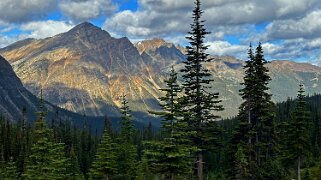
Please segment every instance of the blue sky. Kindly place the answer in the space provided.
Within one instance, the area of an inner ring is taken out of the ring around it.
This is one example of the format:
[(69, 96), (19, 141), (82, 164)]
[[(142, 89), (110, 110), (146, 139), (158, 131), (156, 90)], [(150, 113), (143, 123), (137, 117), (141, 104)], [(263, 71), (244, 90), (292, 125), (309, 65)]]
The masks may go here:
[[(0, 0), (0, 47), (4, 47), (16, 41), (28, 38), (45, 38), (67, 31), (81, 22), (89, 21), (107, 31), (113, 36), (118, 37), (127, 36), (132, 42), (154, 38), (162, 38), (177, 44), (186, 44), (185, 36), (191, 21), (191, 12), (193, 8), (193, 1), (181, 0), (45, 0)], [(246, 59), (246, 51), (250, 43), (255, 44), (262, 41), (267, 59), (271, 60), (278, 59), (284, 59), (321, 65), (321, 0), (271, 0), (267, 1), (257, 0), (201, 0), (205, 12), (203, 17), (206, 22), (207, 29), (212, 32), (206, 39), (206, 43), (210, 46), (209, 53), (215, 55), (231, 55), (241, 59)]]

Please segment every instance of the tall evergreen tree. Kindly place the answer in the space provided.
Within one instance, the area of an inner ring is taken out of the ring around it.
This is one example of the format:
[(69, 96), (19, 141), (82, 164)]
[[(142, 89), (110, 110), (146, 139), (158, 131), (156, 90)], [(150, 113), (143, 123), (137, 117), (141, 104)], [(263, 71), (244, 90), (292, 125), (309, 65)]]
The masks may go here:
[(121, 126), (120, 137), (121, 141), (125, 143), (132, 142), (133, 140), (133, 133), (134, 129), (132, 119), (131, 111), (129, 107), (127, 99), (125, 94), (123, 94), (120, 98), (121, 102), (121, 106), (120, 108), (122, 116), (121, 117)]
[[(53, 143), (50, 154), (51, 156), (52, 162), (51, 160), (51, 165), (53, 168), (53, 173), (56, 178), (56, 179), (60, 179), (63, 180), (69, 178), (69, 173), (67, 167), (68, 160), (66, 156), (65, 157), (64, 148), (65, 144), (63, 143)], [(75, 168), (77, 168), (76, 166)]]
[(77, 156), (75, 150), (74, 146), (72, 145), (70, 149), (69, 156), (67, 162), (67, 166), (66, 164), (68, 176), (71, 180), (76, 180), (80, 178), (78, 177), (80, 177), (84, 178), (81, 176), (80, 169)]
[(25, 169), (25, 162), (28, 152), (26, 151), (30, 150), (26, 148), (29, 146), (28, 142), (29, 132), (27, 128), (26, 115), (27, 110), (28, 109), (24, 108), (22, 110), (22, 116), (20, 128), (21, 136), (21, 141), (19, 149), (20, 149), (19, 153), (19, 157), (17, 159), (17, 167), (19, 176), (20, 178), (23, 174)]
[(63, 149), (63, 144), (57, 144), (53, 142), (53, 131), (47, 128), (45, 122), (45, 117), (47, 113), (45, 107), (44, 101), (42, 97), (42, 90), (40, 99), (38, 117), (36, 124), (34, 135), (35, 141), (31, 148), (31, 153), (28, 159), (25, 172), (23, 176), (26, 179), (63, 179), (66, 172), (65, 166), (65, 157)]
[(90, 128), (86, 122), (85, 120), (85, 123), (83, 127), (83, 130), (80, 135), (79, 150), (79, 156), (80, 168), (86, 180), (87, 179), (89, 178), (89, 172), (91, 161), (91, 155), (93, 143), (92, 142), (92, 137), (90, 133)]
[[(190, 127), (189, 131), (194, 131), (192, 138), (192, 144), (198, 148), (196, 155), (196, 162), (198, 179), (203, 179), (203, 166), (204, 162), (203, 155), (206, 150), (208, 150), (209, 145), (214, 144), (218, 144), (216, 135), (219, 134), (219, 129), (214, 121), (220, 117), (213, 114), (213, 111), (218, 111), (222, 110), (221, 104), (220, 106), (219, 93), (210, 93), (209, 90), (211, 87), (210, 83), (214, 80), (213, 79), (208, 69), (206, 69), (205, 63), (210, 63), (213, 59), (205, 52), (208, 48), (204, 43), (205, 35), (209, 34), (204, 27), (204, 21), (200, 19), (203, 13), (201, 9), (201, 4), (200, 0), (196, 0), (193, 12), (193, 22), (191, 25), (191, 30), (187, 39), (190, 45), (186, 47), (187, 51), (187, 60), (184, 62), (186, 68), (182, 69), (184, 81), (184, 98), (183, 109), (189, 113), (185, 115), (185, 119)], [(214, 134), (209, 134), (209, 127), (213, 129)]]
[(255, 101), (253, 109), (253, 113), (252, 122), (254, 130), (255, 136), (253, 140), (254, 142), (254, 151), (255, 155), (256, 165), (259, 166), (268, 160), (272, 155), (275, 148), (275, 139), (274, 124), (275, 110), (274, 112), (275, 104), (271, 100), (272, 95), (268, 93), (269, 88), (268, 85), (271, 79), (268, 73), (270, 71), (264, 66), (268, 63), (265, 59), (263, 53), (263, 48), (260, 42), (256, 49), (254, 65), (255, 73), (255, 82), (256, 84), (254, 90), (254, 97)]
[(191, 164), (190, 153), (192, 149), (186, 145), (188, 141), (188, 134), (183, 130), (187, 128), (187, 123), (183, 121), (182, 117), (181, 105), (179, 101), (178, 94), (183, 90), (177, 83), (177, 74), (172, 66), (172, 68), (169, 79), (165, 80), (167, 87), (160, 90), (165, 92), (165, 96), (161, 97), (160, 99), (162, 103), (160, 104), (164, 112), (153, 112), (151, 113), (162, 117), (162, 136), (165, 138), (161, 141), (149, 141), (145, 142), (146, 149), (145, 152), (145, 159), (147, 159), (151, 169), (156, 173), (164, 174), (167, 177), (173, 179), (178, 175), (186, 175), (191, 173)]
[(133, 125), (131, 111), (128, 105), (128, 102), (125, 94), (123, 94), (120, 98), (121, 102), (121, 106), (122, 105), (120, 109), (122, 114), (121, 119), (121, 126), (120, 133), (118, 141), (117, 150), (117, 174), (119, 179), (134, 179), (137, 175), (137, 170), (138, 164), (136, 159), (137, 155), (137, 149), (134, 144), (133, 141), (134, 126)]
[(52, 135), (51, 130), (47, 129), (45, 125), (45, 117), (47, 113), (45, 109), (44, 101), (42, 97), (42, 90), (41, 93), (39, 105), (39, 110), (37, 113), (38, 117), (35, 125), (35, 129), (34, 136), (35, 142), (32, 146), (31, 149), (31, 153), (27, 161), (26, 170), (24, 176), (25, 179), (30, 179), (34, 178), (43, 179), (47, 179), (52, 177), (52, 173), (53, 169), (50, 165), (52, 160), (50, 156), (50, 151), (53, 145), (51, 141)]
[(305, 98), (303, 84), (300, 84), (300, 88), (298, 92), (295, 109), (293, 113), (292, 119), (289, 123), (286, 140), (286, 148), (284, 151), (284, 159), (287, 165), (291, 164), (296, 163), (298, 180), (301, 180), (301, 168), (304, 158), (308, 157), (311, 153), (311, 143), (309, 137), (309, 130), (310, 120), (309, 113), (307, 109), (307, 104), (304, 98)]
[(115, 174), (116, 170), (116, 158), (115, 145), (112, 141), (107, 130), (107, 126), (106, 128), (105, 126), (101, 142), (98, 146), (98, 149), (95, 160), (93, 163), (91, 171), (92, 177), (95, 179), (102, 179), (106, 180), (110, 179), (111, 176)]
[[(274, 104), (271, 100), (271, 94), (268, 93), (268, 84), (271, 79), (268, 73), (269, 71), (265, 66), (268, 62), (264, 59), (263, 50), (260, 42), (254, 54), (251, 45), (248, 52), (248, 59), (246, 62), (244, 67), (245, 71), (244, 82), (241, 84), (245, 87), (240, 90), (240, 94), (243, 100), (244, 100), (239, 109), (238, 120), (238, 125), (233, 135), (231, 143), (232, 151), (236, 152), (238, 149), (242, 149), (247, 163), (243, 163), (250, 172), (245, 174), (249, 177), (241, 177), (246, 179), (251, 177), (257, 173), (257, 168), (263, 167), (263, 163), (271, 163), (266, 161), (272, 157), (273, 151), (275, 149), (274, 114)], [(233, 160), (235, 168), (238, 168), (239, 164), (235, 164), (237, 161)]]
[[(251, 112), (254, 108), (255, 101), (254, 96), (254, 91), (256, 83), (255, 80), (255, 75), (254, 62), (255, 58), (253, 52), (252, 46), (251, 44), (248, 53), (248, 59), (245, 63), (244, 67), (245, 71), (244, 82), (240, 84), (244, 86), (244, 88), (240, 90), (240, 94), (243, 100), (244, 100), (241, 104), (239, 108), (239, 113), (237, 118), (238, 122), (238, 126), (236, 128), (234, 132), (233, 137), (229, 145), (231, 150), (230, 155), (230, 162), (234, 163), (233, 167), (229, 173), (234, 175), (241, 179), (246, 179), (250, 177), (252, 172), (251, 171), (251, 164), (254, 158), (252, 157), (253, 155), (253, 113)], [(242, 165), (242, 169), (245, 171), (240, 171), (240, 165)], [(235, 159), (240, 158), (242, 159)]]
[(112, 140), (110, 137), (110, 133), (112, 133), (107, 131), (110, 130), (110, 125), (108, 120), (105, 120), (105, 125), (102, 137), (101, 139), (101, 143), (98, 145), (98, 149), (97, 153), (95, 157), (95, 161), (93, 162), (92, 167), (90, 171), (93, 179), (103, 179), (107, 180), (111, 178), (116, 172), (117, 165), (116, 160), (116, 155), (115, 148), (116, 144), (112, 142)]

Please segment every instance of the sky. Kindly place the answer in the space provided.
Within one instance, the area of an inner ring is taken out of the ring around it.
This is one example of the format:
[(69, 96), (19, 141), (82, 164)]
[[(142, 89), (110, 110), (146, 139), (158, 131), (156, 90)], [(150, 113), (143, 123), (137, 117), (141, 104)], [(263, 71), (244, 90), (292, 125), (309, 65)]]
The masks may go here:
[[(161, 38), (176, 44), (187, 45), (185, 37), (190, 28), (192, 12), (194, 5), (194, 0), (0, 0), (0, 47), (4, 47), (16, 41), (28, 38), (34, 38), (39, 39), (53, 36), (67, 31), (76, 25), (85, 21), (90, 22), (109, 32), (113, 37), (128, 37), (133, 43), (144, 39)], [(209, 47), (208, 53), (215, 55), (227, 55), (234, 56), (240, 59), (247, 59), (247, 50), (250, 43), (256, 45), (259, 41), (263, 44), (266, 60), (290, 60), (300, 62), (307, 62), (321, 66), (321, 0), (201, 0), (206, 29), (211, 32), (205, 39), (206, 43)]]

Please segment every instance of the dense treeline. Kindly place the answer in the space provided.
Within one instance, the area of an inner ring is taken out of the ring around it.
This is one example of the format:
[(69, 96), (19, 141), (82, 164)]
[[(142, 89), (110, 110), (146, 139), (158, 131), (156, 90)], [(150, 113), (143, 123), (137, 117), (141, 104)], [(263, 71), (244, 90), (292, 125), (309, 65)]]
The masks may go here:
[[(72, 179), (80, 179), (91, 178), (102, 179), (104, 173), (108, 174), (109, 179), (125, 179), (117, 176), (122, 176), (122, 169), (117, 170), (118, 164), (118, 153), (117, 146), (119, 142), (120, 132), (115, 131), (110, 122), (106, 118), (104, 132), (100, 140), (95, 134), (91, 133), (90, 127), (86, 126), (81, 129), (75, 127), (68, 121), (63, 120), (58, 118), (46, 122), (46, 129), (50, 131), (52, 137), (47, 141), (52, 143), (51, 148), (58, 152), (62, 153), (61, 156), (50, 155), (52, 159), (57, 159), (67, 162), (64, 166), (66, 169), (65, 174), (58, 173), (62, 180), (66, 176)], [(172, 172), (179, 174), (174, 178), (178, 179), (181, 176), (188, 175), (188, 178), (192, 179), (192, 165), (188, 158), (178, 154), (175, 161), (171, 161), (171, 151), (174, 155), (178, 151), (181, 151), (184, 156), (185, 149), (178, 146), (176, 152), (175, 148), (171, 143), (171, 138), (164, 138), (166, 132), (154, 130), (151, 125), (141, 129), (137, 129), (133, 128), (133, 145), (137, 154), (135, 156), (136, 161), (134, 167), (137, 168), (133, 176), (139, 179), (151, 179), (155, 177), (163, 177), (159, 174), (164, 174), (164, 178), (170, 179)], [(1, 158), (0, 165), (0, 179), (28, 179), (25, 174), (32, 148), (36, 138), (36, 125), (23, 121), (23, 118), (15, 123), (10, 122), (1, 116), (0, 121), (0, 145)], [(205, 177), (209, 179), (243, 179), (238, 177), (242, 174), (242, 164), (246, 164), (245, 158), (238, 150), (234, 157), (238, 157), (240, 162), (234, 164), (240, 169), (230, 174), (231, 167), (235, 168), (233, 164), (231, 165), (229, 159), (229, 150), (231, 146), (231, 141), (234, 131), (239, 124), (237, 118), (217, 122), (224, 132), (219, 138), (221, 139), (221, 145), (217, 150), (206, 153), (204, 160)], [(310, 125), (309, 129), (305, 132), (310, 145), (310, 154), (305, 158), (301, 172), (303, 179), (312, 178), (321, 178), (321, 163), (320, 159), (321, 139), (321, 121), (321, 95), (312, 95), (314, 96), (302, 98), (307, 104), (307, 109), (310, 117), (308, 121)], [(296, 105), (296, 100), (289, 99), (285, 102), (277, 104), (274, 111), (276, 114), (275, 123), (278, 139), (277, 141), (280, 146), (284, 146), (289, 128), (289, 123), (293, 118)], [(283, 152), (288, 152), (279, 147), (280, 151), (277, 159), (268, 171), (267, 175), (272, 177), (273, 174), (278, 174), (281, 179), (295, 178), (296, 174), (296, 163), (290, 163), (284, 160)], [(155, 163), (151, 163), (152, 160), (151, 155), (160, 157), (159, 164)], [(162, 150), (155, 154), (150, 154), (151, 149), (147, 150), (152, 144), (156, 150)], [(166, 173), (166, 167), (172, 167)], [(173, 127), (175, 128), (180, 127), (181, 125)], [(111, 170), (109, 174), (109, 165)], [(56, 171), (61, 167), (57, 167)]]
[[(77, 128), (68, 121), (60, 119), (58, 114), (51, 120), (45, 122), (46, 112), (41, 95), (38, 116), (35, 124), (31, 124), (26, 121), (24, 116), (14, 123), (10, 122), (4, 118), (0, 118), (0, 179), (118, 179), (122, 180), (139, 179), (149, 180), (156, 179), (169, 179), (173, 180), (186, 179), (286, 179), (321, 179), (321, 124), (320, 119), (321, 105), (321, 96), (306, 97), (303, 84), (298, 84), (298, 94), (295, 100), (290, 99), (284, 103), (274, 104), (271, 100), (268, 85), (271, 80), (260, 42), (254, 51), (250, 44), (247, 60), (244, 67), (245, 73), (243, 87), (239, 92), (244, 102), (240, 105), (238, 117), (224, 121), (216, 114), (223, 109), (219, 94), (211, 84), (213, 80), (205, 64), (211, 63), (204, 40), (205, 36), (209, 34), (204, 27), (204, 22), (201, 18), (202, 14), (200, 0), (196, 0), (191, 29), (188, 36), (187, 59), (184, 63), (184, 67), (178, 73), (173, 67), (168, 77), (165, 81), (166, 86), (161, 89), (163, 95), (160, 99), (161, 111), (149, 112), (162, 119), (161, 128), (156, 132), (150, 124), (146, 127), (138, 129), (134, 126), (130, 108), (125, 93), (121, 97), (121, 117), (119, 130), (111, 126), (111, 122), (106, 118), (102, 136), (96, 135), (86, 123), (82, 129)], [(180, 75), (184, 81), (181, 86), (177, 81)], [(23, 115), (27, 109), (23, 109)]]
[(116, 179), (131, 179), (140, 175), (142, 165), (140, 165), (142, 150), (142, 141), (149, 140), (157, 138), (150, 123), (146, 128), (139, 129), (133, 128), (127, 105), (125, 109), (120, 133), (116, 132), (112, 126), (111, 121), (106, 118), (104, 132), (102, 137), (92, 133), (91, 127), (86, 124), (81, 128), (72, 125), (70, 121), (61, 119), (58, 114), (53, 119), (45, 121), (46, 111), (41, 97), (40, 99), (40, 109), (36, 123), (32, 124), (24, 120), (24, 117), (14, 123), (0, 116), (0, 179), (90, 179), (88, 178), (100, 179), (105, 175), (112, 175)]

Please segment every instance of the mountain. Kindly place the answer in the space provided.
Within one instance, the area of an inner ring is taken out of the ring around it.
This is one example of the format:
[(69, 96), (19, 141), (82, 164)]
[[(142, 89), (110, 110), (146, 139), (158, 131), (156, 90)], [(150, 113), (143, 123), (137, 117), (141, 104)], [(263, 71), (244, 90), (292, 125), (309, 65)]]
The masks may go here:
[(109, 33), (98, 28), (89, 23), (83, 23), (64, 33), (60, 34), (53, 37), (39, 40), (31, 39), (18, 42), (0, 50), (0, 53), (9, 61), (27, 89), (31, 91), (33, 94), (38, 95), (42, 87), (44, 93), (45, 99), (54, 104), (62, 108), (90, 116), (100, 116), (107, 115), (111, 117), (119, 116), (118, 108), (120, 104), (119, 98), (122, 93), (126, 93), (133, 108), (134, 113), (148, 117), (143, 112), (157, 104), (155, 99), (159, 94), (159, 88), (158, 84), (163, 81), (162, 77), (157, 77), (157, 73), (155, 74), (153, 68), (146, 64), (151, 64), (152, 58), (146, 58), (144, 60), (134, 45), (126, 38), (122, 38), (118, 39), (111, 37)]
[(146, 40), (135, 43), (134, 45), (137, 49), (141, 55), (145, 62), (150, 62), (146, 64), (150, 66), (151, 66), (159, 71), (162, 71), (162, 69), (172, 66), (176, 65), (176, 64), (181, 62), (186, 58), (182, 51), (179, 50), (178, 47), (171, 43), (169, 43), (162, 39), (156, 38), (151, 40)]
[[(271, 99), (275, 102), (280, 102), (284, 101), (289, 97), (296, 97), (299, 83), (302, 82), (306, 88), (306, 92), (310, 95), (321, 92), (321, 83), (319, 80), (321, 77), (321, 67), (320, 67), (305, 63), (297, 63), (290, 61), (282, 61), (279, 60), (273, 61), (267, 64), (272, 80), (269, 84), (270, 91), (273, 95)], [(227, 56), (222, 57), (214, 57), (214, 61), (211, 63), (206, 65), (210, 71), (214, 78), (213, 85), (215, 92), (219, 92), (222, 99), (225, 110), (222, 114), (225, 117), (237, 115), (239, 106), (242, 101), (241, 97), (239, 95), (239, 90), (243, 87), (239, 84), (243, 82), (244, 71), (243, 67), (245, 62), (236, 58)]]
[[(39, 99), (25, 88), (24, 89), (23, 85), (20, 80), (16, 75), (9, 63), (2, 57), (0, 55), (0, 114), (5, 117), (12, 121), (16, 121), (21, 119), (23, 117), (22, 112), (23, 109), (26, 109), (26, 114), (25, 118), (30, 122), (36, 121), (36, 113), (39, 109), (38, 110), (39, 103)], [(49, 114), (46, 116), (47, 120), (51, 120), (52, 118), (57, 117), (57, 112), (60, 119), (69, 120), (76, 126), (80, 126), (84, 125), (84, 117), (75, 113), (65, 110), (51, 104), (52, 103), (45, 102), (45, 106)], [(87, 117), (89, 124), (95, 129), (97, 128), (100, 133), (103, 122), (103, 118)]]
[[(17, 42), (7, 47), (0, 49), (0, 53), (8, 60), (26, 88), (37, 96), (42, 88), (44, 91), (45, 99), (57, 106), (71, 111), (90, 116), (99, 116), (106, 115), (110, 117), (119, 116), (118, 107), (120, 106), (119, 97), (122, 93), (127, 94), (130, 106), (137, 121), (147, 122), (152, 119), (147, 112), (158, 108), (158, 98), (162, 93), (158, 90), (164, 86), (163, 82), (171, 66), (175, 66), (178, 71), (184, 66), (181, 62), (185, 59), (184, 50), (181, 46), (172, 44), (161, 39), (146, 40), (133, 44), (126, 38), (114, 38), (107, 32), (89, 23), (83, 23), (64, 33), (44, 39), (28, 39)], [(273, 80), (270, 84), (273, 100), (278, 102), (285, 100), (288, 96), (295, 97), (298, 85), (301, 80), (306, 87), (307, 92), (311, 94), (321, 92), (321, 82), (319, 82), (321, 72), (321, 68), (316, 66), (288, 61), (272, 61), (268, 65)], [(206, 65), (211, 71), (215, 80), (213, 86), (215, 91), (220, 92), (226, 111), (222, 112), (222, 117), (235, 116), (238, 112), (237, 108), (241, 102), (239, 91), (244, 73), (243, 67), (244, 61), (228, 56), (215, 56), (213, 62)]]

